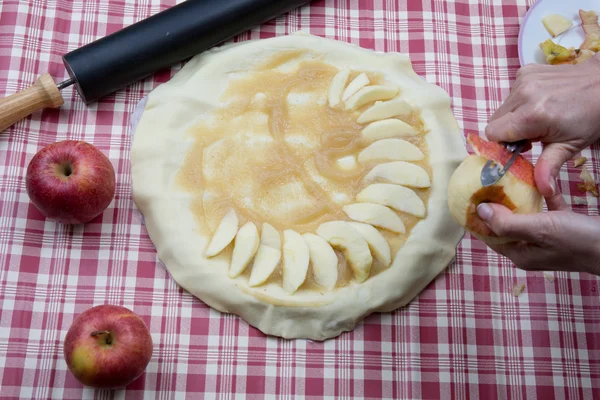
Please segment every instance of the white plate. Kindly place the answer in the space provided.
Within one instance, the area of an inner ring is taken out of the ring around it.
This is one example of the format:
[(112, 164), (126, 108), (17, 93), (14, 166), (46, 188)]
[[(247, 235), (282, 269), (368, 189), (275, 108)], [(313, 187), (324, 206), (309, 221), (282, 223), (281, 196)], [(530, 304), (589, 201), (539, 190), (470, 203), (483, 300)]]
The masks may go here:
[[(533, 63), (546, 64), (545, 57), (539, 45), (549, 38), (562, 46), (578, 48), (585, 39), (585, 35), (582, 28), (581, 20), (578, 13), (580, 9), (587, 11), (593, 10), (600, 14), (600, 0), (538, 0), (529, 10), (525, 16), (520, 28), (519, 39), (519, 58), (521, 66)], [(553, 39), (543, 24), (541, 19), (548, 14), (559, 14), (573, 21), (573, 25), (569, 30)]]

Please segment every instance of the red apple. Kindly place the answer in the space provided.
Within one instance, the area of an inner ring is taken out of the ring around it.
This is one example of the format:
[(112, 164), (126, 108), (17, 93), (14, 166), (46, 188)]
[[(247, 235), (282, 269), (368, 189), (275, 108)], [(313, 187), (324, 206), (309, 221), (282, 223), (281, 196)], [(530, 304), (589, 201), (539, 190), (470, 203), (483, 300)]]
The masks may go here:
[(108, 206), (114, 197), (115, 189), (115, 174), (114, 169), (109, 159), (93, 145), (82, 141), (66, 140), (46, 146), (33, 157), (28, 167), (26, 177), (26, 189), (31, 200), (44, 216), (66, 224), (79, 224), (88, 222), (102, 213)]
[(487, 187), (482, 186), (480, 178), (482, 169), (486, 162), (490, 159), (501, 165), (505, 165), (512, 154), (498, 143), (485, 141), (473, 133), (467, 135), (467, 140), (472, 146), (476, 154), (467, 157), (454, 172), (450, 180), (448, 188), (448, 204), (450, 212), (455, 221), (468, 230), (477, 237), (489, 243), (506, 243), (513, 240), (509, 238), (497, 237), (477, 214), (477, 207), (480, 203), (487, 202), (501, 204), (517, 213), (532, 213), (542, 211), (543, 199), (535, 184), (534, 177), (534, 166), (527, 160), (520, 155), (505, 175), (494, 185)]
[(69, 369), (78, 381), (90, 387), (103, 388), (118, 388), (125, 387), (143, 374), (152, 356), (152, 341), (149, 330), (142, 319), (136, 314), (127, 308), (111, 305), (99, 305), (85, 311), (76, 318), (67, 332), (64, 343), (64, 356)]

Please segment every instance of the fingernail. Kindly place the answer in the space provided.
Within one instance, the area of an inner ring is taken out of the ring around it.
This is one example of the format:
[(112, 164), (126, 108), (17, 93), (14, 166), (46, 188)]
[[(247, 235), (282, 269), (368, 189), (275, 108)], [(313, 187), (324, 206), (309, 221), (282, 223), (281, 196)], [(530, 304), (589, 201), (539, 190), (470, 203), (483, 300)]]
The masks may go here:
[(556, 193), (556, 179), (554, 178), (550, 178), (549, 185), (551, 189), (551, 196), (554, 196)]
[(477, 209), (477, 213), (479, 217), (485, 221), (490, 221), (493, 215), (493, 209), (489, 205), (485, 203), (482, 203), (478, 205)]

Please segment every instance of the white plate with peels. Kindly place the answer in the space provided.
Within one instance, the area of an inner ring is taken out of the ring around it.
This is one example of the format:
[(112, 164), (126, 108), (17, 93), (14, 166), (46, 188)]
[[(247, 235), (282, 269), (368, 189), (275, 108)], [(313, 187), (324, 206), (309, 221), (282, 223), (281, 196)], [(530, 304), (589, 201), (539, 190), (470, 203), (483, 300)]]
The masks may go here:
[[(571, 47), (578, 48), (585, 39), (585, 35), (579, 15), (579, 10), (591, 11), (592, 10), (600, 14), (600, 0), (539, 0), (534, 3), (526, 14), (521, 24), (518, 46), (519, 48), (519, 58), (521, 66), (534, 63), (541, 64), (547, 64), (543, 53), (539, 45), (547, 39), (551, 39), (556, 43), (566, 47)], [(571, 28), (557, 37), (553, 38), (542, 23), (542, 19), (549, 14), (560, 14), (574, 23)]]

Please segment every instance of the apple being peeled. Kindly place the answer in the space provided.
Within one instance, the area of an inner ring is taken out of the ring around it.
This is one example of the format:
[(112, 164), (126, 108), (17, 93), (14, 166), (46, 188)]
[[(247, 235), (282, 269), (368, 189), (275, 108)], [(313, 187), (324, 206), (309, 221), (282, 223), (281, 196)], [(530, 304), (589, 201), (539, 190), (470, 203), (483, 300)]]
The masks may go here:
[(76, 318), (67, 332), (64, 343), (64, 356), (69, 369), (78, 381), (88, 386), (98, 388), (118, 388), (125, 387), (143, 374), (151, 358), (153, 345), (150, 333), (143, 320), (135, 313), (124, 307), (109, 305), (99, 305), (85, 311)]
[(477, 214), (477, 205), (485, 202), (501, 204), (516, 213), (533, 213), (542, 211), (543, 199), (536, 186), (534, 179), (534, 167), (530, 162), (521, 156), (519, 156), (503, 177), (493, 185), (488, 187), (483, 187), (480, 178), (482, 169), (486, 162), (490, 159), (501, 165), (505, 165), (512, 154), (498, 143), (485, 141), (475, 134), (468, 134), (467, 142), (471, 144), (476, 154), (468, 156), (454, 172), (450, 180), (448, 190), (448, 203), (451, 214), (455, 221), (469, 231), (475, 236), (488, 243), (507, 243), (514, 240), (495, 235)]
[(35, 155), (29, 164), (26, 175), (26, 186), (27, 192), (32, 202), (45, 217), (67, 224), (82, 224), (90, 221), (102, 213), (109, 205), (115, 195), (115, 171), (109, 159), (93, 145), (82, 141), (66, 140), (46, 146)]

